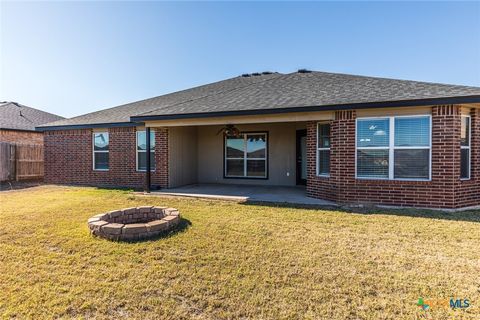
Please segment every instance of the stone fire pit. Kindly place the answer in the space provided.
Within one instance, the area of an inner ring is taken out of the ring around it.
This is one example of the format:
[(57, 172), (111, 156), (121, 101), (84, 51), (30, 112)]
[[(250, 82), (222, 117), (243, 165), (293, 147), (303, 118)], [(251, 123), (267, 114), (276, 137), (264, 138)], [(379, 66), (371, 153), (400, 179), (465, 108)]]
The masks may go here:
[(142, 206), (112, 211), (94, 216), (88, 219), (88, 226), (92, 234), (101, 237), (112, 240), (123, 241), (130, 241), (146, 239), (157, 236), (176, 227), (180, 221), (180, 215), (178, 210), (174, 208), (147, 206)]

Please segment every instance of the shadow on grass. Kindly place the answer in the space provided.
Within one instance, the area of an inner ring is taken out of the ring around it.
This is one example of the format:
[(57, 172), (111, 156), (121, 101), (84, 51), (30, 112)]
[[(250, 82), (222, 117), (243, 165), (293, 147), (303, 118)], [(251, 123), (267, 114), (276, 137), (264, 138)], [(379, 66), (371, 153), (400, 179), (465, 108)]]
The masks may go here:
[(183, 218), (182, 217), (178, 225), (174, 228), (170, 230), (164, 232), (157, 236), (150, 237), (145, 239), (131, 240), (111, 240), (109, 241), (125, 243), (130, 243), (151, 242), (167, 238), (169, 238), (186, 231), (192, 224), (190, 220)]
[(6, 181), (0, 182), (0, 191), (9, 191), (25, 189), (39, 186), (43, 184), (44, 183), (40, 180), (33, 180), (29, 181)]
[(135, 242), (142, 242), (155, 241), (160, 239), (169, 238), (181, 233), (186, 232), (187, 230), (192, 224), (190, 220), (183, 218), (181, 218), (179, 224), (173, 229), (166, 231), (166, 232), (154, 237), (142, 240), (138, 240)]
[(300, 205), (285, 203), (259, 202), (255, 201), (246, 201), (241, 203), (243, 205), (263, 206), (277, 208), (285, 208), (309, 210), (325, 211), (349, 213), (368, 215), (387, 215), (435, 219), (455, 221), (480, 222), (480, 209), (462, 211), (454, 212), (438, 210), (414, 208), (387, 208), (377, 207), (370, 205), (366, 205), (362, 207), (342, 206), (304, 205)]

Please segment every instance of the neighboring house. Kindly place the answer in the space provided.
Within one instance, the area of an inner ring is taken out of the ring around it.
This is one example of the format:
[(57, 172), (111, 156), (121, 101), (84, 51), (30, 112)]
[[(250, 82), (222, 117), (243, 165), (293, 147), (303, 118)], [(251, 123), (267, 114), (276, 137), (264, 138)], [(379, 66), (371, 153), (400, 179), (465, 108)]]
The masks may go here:
[[(458, 208), (480, 205), (480, 88), (299, 70), (291, 74), (269, 73), (251, 74), (124, 105), (45, 125), (37, 128), (45, 133), (46, 181), (52, 183), (132, 187), (141, 188), (150, 175), (145, 173), (151, 158), (151, 185), (163, 188), (198, 183), (251, 184), (282, 186), (306, 185), (307, 196), (345, 203), (369, 203), (389, 205), (446, 208)], [(147, 147), (147, 136), (151, 136), (151, 149)]]
[(20, 144), (43, 144), (43, 133), (41, 132), (35, 131), (35, 127), (40, 125), (63, 119), (65, 118), (59, 116), (36, 109), (25, 106), (15, 102), (0, 102), (0, 142), (4, 142)]

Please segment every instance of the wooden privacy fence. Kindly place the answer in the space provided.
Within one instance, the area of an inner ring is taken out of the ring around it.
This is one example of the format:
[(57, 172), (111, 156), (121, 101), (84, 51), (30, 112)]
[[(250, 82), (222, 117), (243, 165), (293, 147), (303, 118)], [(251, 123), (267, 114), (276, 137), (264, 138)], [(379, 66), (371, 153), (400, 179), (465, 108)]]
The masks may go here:
[(44, 175), (44, 149), (43, 145), (14, 144), (2, 142), (0, 142), (0, 181), (17, 180), (25, 180), (42, 179)]

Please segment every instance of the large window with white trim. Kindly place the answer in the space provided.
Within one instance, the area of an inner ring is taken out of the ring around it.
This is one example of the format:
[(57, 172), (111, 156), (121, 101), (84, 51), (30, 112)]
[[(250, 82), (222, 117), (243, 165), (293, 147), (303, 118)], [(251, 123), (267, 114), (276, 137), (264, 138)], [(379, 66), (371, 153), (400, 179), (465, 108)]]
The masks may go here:
[(356, 128), (356, 178), (379, 179), (420, 180), (430, 180), (431, 162), (431, 116), (398, 116), (396, 117), (366, 118), (358, 118)]
[(317, 176), (328, 176), (330, 173), (330, 134), (331, 128), (330, 123), (318, 123), (317, 128)]
[(93, 169), (95, 170), (104, 171), (109, 170), (109, 136), (108, 132), (94, 132), (93, 135)]
[[(147, 152), (146, 145), (146, 131), (137, 131), (136, 136), (137, 144), (136, 142), (137, 158), (137, 171), (146, 171), (146, 157)], [(152, 129), (150, 132), (150, 165), (151, 171), (155, 171), (155, 133)]]
[(267, 148), (267, 133), (243, 133), (238, 136), (225, 136), (225, 177), (234, 178), (267, 178), (267, 157), (268, 153)]
[(470, 149), (471, 141), (471, 116), (462, 116), (461, 121), (461, 151), (460, 149), (461, 155), (461, 179), (470, 179), (471, 153)]

